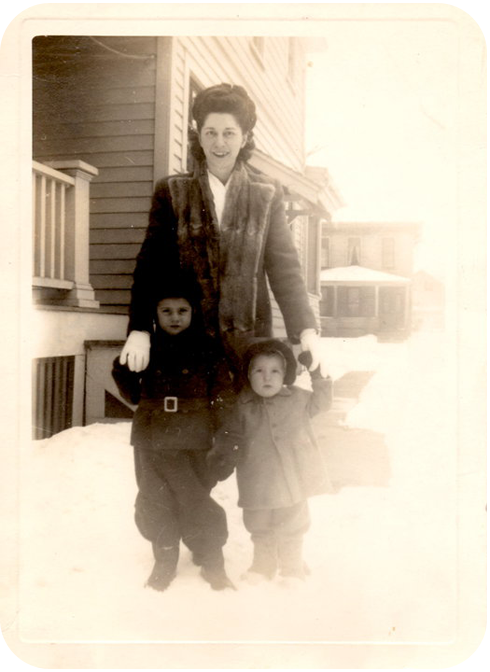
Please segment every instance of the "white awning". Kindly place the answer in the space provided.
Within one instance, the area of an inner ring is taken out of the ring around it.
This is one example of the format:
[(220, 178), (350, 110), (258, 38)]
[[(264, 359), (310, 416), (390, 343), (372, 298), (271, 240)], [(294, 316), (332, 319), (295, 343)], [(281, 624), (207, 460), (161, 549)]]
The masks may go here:
[(350, 266), (324, 269), (320, 272), (320, 279), (321, 283), (350, 283), (393, 284), (403, 285), (412, 282), (409, 278), (379, 271), (355, 265)]

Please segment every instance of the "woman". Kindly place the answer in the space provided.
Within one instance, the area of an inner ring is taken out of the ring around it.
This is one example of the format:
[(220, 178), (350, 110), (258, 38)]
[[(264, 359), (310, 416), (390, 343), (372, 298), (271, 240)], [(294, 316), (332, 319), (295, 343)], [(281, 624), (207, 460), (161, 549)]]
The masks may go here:
[(200, 287), (205, 328), (208, 334), (220, 338), (228, 356), (231, 368), (237, 370), (238, 358), (253, 337), (272, 336), (272, 316), (266, 277), (282, 312), (289, 339), (312, 353), (312, 370), (319, 366), (320, 344), (315, 317), (310, 307), (297, 253), (286, 220), (281, 186), (246, 164), (254, 147), (253, 130), (256, 120), (255, 106), (243, 87), (221, 84), (204, 90), (197, 95), (192, 110), (198, 129), (191, 145), (197, 166), (193, 174), (181, 174), (165, 178), (157, 184), (153, 198), (148, 229), (136, 263), (130, 308), (128, 338), (119, 359), (134, 371), (142, 371), (148, 364), (154, 295), (180, 271), (192, 276)]

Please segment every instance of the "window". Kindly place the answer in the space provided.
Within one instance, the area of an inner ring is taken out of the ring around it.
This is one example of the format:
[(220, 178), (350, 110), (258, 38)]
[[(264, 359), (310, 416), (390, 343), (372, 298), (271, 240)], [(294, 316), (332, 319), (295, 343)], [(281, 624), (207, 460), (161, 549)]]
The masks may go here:
[(395, 243), (394, 238), (390, 237), (384, 237), (382, 240), (382, 267), (386, 269), (393, 269), (395, 266)]
[(342, 317), (372, 317), (375, 313), (375, 287), (338, 287), (338, 315)]
[(360, 237), (348, 237), (348, 244), (347, 265), (361, 265), (361, 259), (360, 246), (361, 244)]
[(320, 315), (326, 317), (334, 317), (334, 304), (335, 288), (332, 286), (323, 286), (321, 292), (320, 311)]
[(321, 238), (321, 268), (330, 268), (330, 239), (328, 235), (328, 224), (325, 222), (322, 223)]

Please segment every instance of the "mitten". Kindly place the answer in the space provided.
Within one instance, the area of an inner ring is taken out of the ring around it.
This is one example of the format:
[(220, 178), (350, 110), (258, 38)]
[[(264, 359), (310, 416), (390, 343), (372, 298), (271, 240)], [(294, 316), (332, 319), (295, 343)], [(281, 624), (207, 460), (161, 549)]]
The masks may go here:
[[(219, 481), (224, 481), (232, 474), (235, 468), (235, 459), (234, 455), (217, 450), (214, 448), (206, 454), (206, 461), (212, 475)], [(239, 447), (233, 447), (230, 452), (232, 453), (237, 451)]]
[(305, 329), (300, 336), (300, 340), (303, 353), (310, 353), (311, 357), (311, 361), (307, 368), (311, 371), (315, 371), (320, 366), (320, 373), (322, 377), (327, 377), (327, 365), (322, 355), (322, 349), (320, 336), (318, 334), (315, 329)]
[(311, 380), (322, 378), (321, 372), (321, 368), (319, 364), (314, 370), (310, 370), (312, 363), (313, 359), (312, 355), (310, 351), (304, 351), (299, 354), (298, 359), (299, 363), (306, 367), (310, 374)]
[(121, 364), (127, 364), (130, 371), (137, 372), (144, 370), (148, 366), (150, 357), (150, 333), (142, 331), (131, 331), (124, 346), (119, 359)]

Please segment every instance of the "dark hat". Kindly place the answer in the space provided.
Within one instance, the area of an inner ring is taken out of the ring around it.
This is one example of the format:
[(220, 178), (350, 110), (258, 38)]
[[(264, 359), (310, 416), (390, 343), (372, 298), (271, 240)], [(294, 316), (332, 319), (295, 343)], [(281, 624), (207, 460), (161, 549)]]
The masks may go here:
[(251, 344), (245, 352), (243, 360), (243, 372), (247, 377), (250, 364), (253, 358), (259, 355), (266, 354), (278, 354), (283, 357), (286, 363), (286, 370), (284, 380), (284, 385), (292, 385), (296, 380), (297, 363), (292, 350), (287, 343), (279, 339), (264, 338), (260, 339), (256, 338)]
[(200, 288), (197, 282), (193, 279), (183, 275), (177, 275), (169, 278), (160, 285), (154, 292), (154, 302), (156, 307), (160, 301), (166, 298), (185, 298), (192, 307), (197, 307), (201, 298)]

